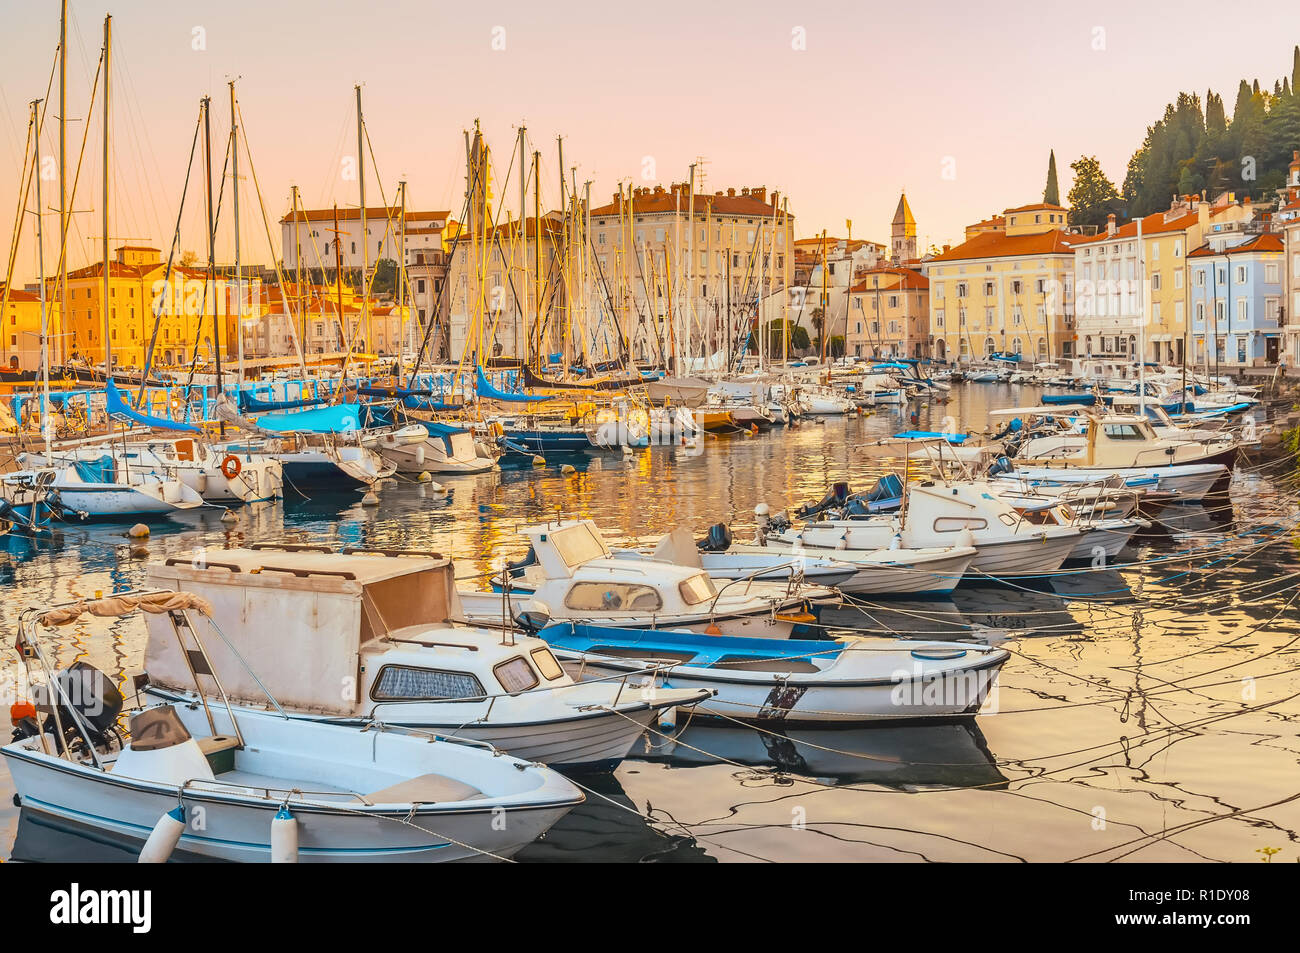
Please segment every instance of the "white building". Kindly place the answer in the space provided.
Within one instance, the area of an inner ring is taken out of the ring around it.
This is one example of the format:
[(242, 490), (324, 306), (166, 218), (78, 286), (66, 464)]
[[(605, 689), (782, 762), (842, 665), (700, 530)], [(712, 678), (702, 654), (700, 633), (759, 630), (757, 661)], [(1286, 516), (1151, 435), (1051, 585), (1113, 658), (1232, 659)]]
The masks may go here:
[[(379, 259), (398, 260), (402, 229), (400, 208), (367, 207), (366, 240), (362, 242), (360, 209), (339, 207), (337, 211), (338, 235), (335, 234), (335, 208), (292, 211), (281, 219), (283, 268), (295, 272), (301, 259), (302, 268), (333, 270), (336, 266), (336, 253), (341, 249), (343, 268), (360, 269), (366, 261), (372, 268)], [(451, 216), (449, 211), (407, 211), (406, 215), (406, 245), (408, 262), (415, 260), (416, 252), (443, 251), (443, 233)]]

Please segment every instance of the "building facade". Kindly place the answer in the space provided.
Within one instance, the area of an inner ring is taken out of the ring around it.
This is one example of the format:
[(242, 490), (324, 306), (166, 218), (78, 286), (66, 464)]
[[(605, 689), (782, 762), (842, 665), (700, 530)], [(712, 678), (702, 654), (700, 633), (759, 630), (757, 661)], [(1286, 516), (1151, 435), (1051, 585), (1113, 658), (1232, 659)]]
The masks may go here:
[(1276, 364), (1281, 354), (1284, 320), (1281, 312), (1284, 290), (1285, 249), (1280, 235), (1244, 226), (1212, 235), (1207, 243), (1188, 254), (1191, 286), (1193, 361), (1198, 365), (1235, 368)]
[(1284, 299), (1283, 306), (1284, 328), (1284, 347), (1283, 358), (1290, 367), (1300, 367), (1300, 150), (1296, 150), (1289, 168), (1287, 184), (1279, 196), (1279, 206), (1274, 218), (1278, 231), (1283, 240), (1286, 263), (1284, 267)]
[[(300, 264), (303, 269), (334, 271), (337, 266), (337, 253), (341, 252), (343, 269), (360, 269), (366, 261), (372, 268), (380, 259), (401, 260), (402, 220), (400, 207), (367, 207), (365, 237), (363, 243), (360, 208), (300, 209), (281, 218), (282, 265), (285, 270), (297, 273)], [(451, 221), (449, 211), (408, 211), (405, 217), (405, 243), (408, 262), (416, 251), (443, 250), (445, 234)], [(338, 222), (338, 234), (333, 229), (336, 214)]]
[(1068, 232), (1064, 207), (1043, 203), (1008, 209), (1003, 214), (967, 227), (966, 241), (926, 260), (921, 267), (929, 283), (930, 354), (936, 359), (964, 363), (997, 354), (1019, 355), (1025, 361), (1045, 361), (1074, 356), (1074, 244), (1081, 236)]
[(921, 358), (930, 356), (929, 281), (917, 269), (886, 265), (867, 270), (852, 287), (846, 350), (847, 356), (865, 358), (891, 358), (898, 357)]
[(1249, 202), (1238, 203), (1233, 193), (1225, 193), (1211, 204), (1191, 195), (1176, 197), (1169, 209), (1118, 226), (1112, 214), (1105, 230), (1098, 235), (1083, 237), (1074, 243), (1075, 300), (1078, 356), (1136, 360), (1141, 351), (1143, 361), (1180, 365), (1185, 360), (1191, 293), (1187, 279), (1188, 255), (1210, 235), (1252, 219), (1256, 211)]

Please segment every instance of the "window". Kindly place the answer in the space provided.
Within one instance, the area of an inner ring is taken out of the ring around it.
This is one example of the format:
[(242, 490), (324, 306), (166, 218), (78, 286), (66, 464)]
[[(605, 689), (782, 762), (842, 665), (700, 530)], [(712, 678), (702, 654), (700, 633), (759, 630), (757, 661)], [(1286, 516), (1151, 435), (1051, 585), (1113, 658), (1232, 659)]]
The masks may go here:
[(995, 293), (995, 289), (994, 282), (986, 281), (984, 284), (984, 293), (986, 297), (992, 297)]
[(1011, 285), (1012, 293), (1018, 295), (1022, 292), (1022, 282), (1018, 279), (1012, 281)]
[(1107, 438), (1115, 440), (1142, 440), (1146, 438), (1136, 425), (1128, 424), (1103, 424), (1103, 432)]
[(554, 680), (563, 676), (564, 672), (560, 664), (545, 646), (531, 651), (530, 655), (538, 669), (547, 680)]
[(1275, 284), (1279, 282), (1279, 265), (1275, 263), (1270, 263), (1265, 265), (1265, 283)]
[(1184, 277), (1182, 269), (1174, 272), (1174, 285), (1176, 289), (1182, 289), (1184, 285)]
[(1245, 283), (1247, 280), (1247, 266), (1239, 265), (1236, 270), (1236, 281), (1239, 283)]
[(964, 529), (977, 530), (987, 529), (987, 520), (981, 518), (959, 517), (943, 517), (935, 520), (933, 526), (933, 532), (954, 533)]
[(481, 699), (487, 695), (478, 679), (472, 674), (395, 665), (385, 665), (380, 671), (370, 693), (372, 700), (379, 701), (446, 700)]
[(663, 608), (662, 599), (656, 589), (645, 585), (618, 583), (578, 582), (571, 587), (565, 597), (565, 608), (583, 611), (641, 611), (655, 612)]
[(1161, 288), (1161, 276), (1158, 272), (1151, 275), (1151, 287), (1153, 291), (1159, 291)]
[(1206, 269), (1198, 269), (1196, 273), (1196, 279), (1195, 283), (1197, 287), (1205, 288), (1206, 280)]
[(964, 281), (957, 284), (957, 296), (964, 299), (967, 295), (967, 285)]
[(539, 680), (535, 672), (522, 656), (517, 656), (493, 667), (494, 674), (505, 691), (512, 694), (529, 690), (539, 684)]
[(718, 594), (710, 577), (704, 573), (700, 573), (685, 580), (679, 584), (679, 592), (683, 600), (687, 605), (692, 606), (711, 600)]

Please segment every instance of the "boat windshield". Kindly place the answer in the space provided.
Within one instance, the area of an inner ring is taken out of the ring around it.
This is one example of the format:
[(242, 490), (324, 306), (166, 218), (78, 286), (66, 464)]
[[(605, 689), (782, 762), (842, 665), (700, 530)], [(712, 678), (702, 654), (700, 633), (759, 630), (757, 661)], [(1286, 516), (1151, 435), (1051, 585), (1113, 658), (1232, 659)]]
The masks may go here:
[(679, 591), (683, 600), (687, 605), (692, 606), (711, 600), (717, 595), (717, 591), (710, 577), (704, 573), (700, 573), (685, 580), (679, 584)]
[(609, 553), (602, 540), (585, 523), (552, 531), (549, 535), (550, 542), (568, 567), (576, 567), (593, 560), (607, 557)]

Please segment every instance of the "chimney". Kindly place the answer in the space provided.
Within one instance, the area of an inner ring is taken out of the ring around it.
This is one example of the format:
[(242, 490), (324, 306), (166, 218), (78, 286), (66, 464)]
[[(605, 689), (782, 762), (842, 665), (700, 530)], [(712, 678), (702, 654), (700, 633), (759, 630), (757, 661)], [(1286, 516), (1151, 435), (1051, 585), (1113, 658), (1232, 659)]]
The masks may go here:
[(1113, 236), (1117, 232), (1116, 216), (1113, 212), (1108, 215), (1107, 226), (1107, 235)]
[(779, 208), (779, 201), (778, 203), (779, 193), (777, 190), (773, 190), (771, 197), (771, 205), (773, 209)]
[(733, 188), (728, 188), (727, 193), (728, 197), (735, 197), (737, 191)]
[(760, 186), (758, 187), (753, 187), (750, 191), (751, 196), (761, 202), (766, 202), (766, 186)]

